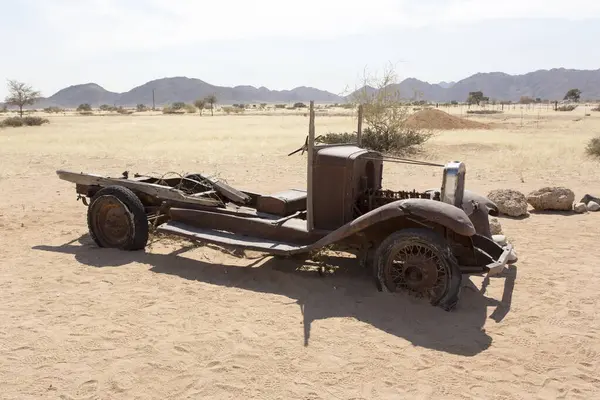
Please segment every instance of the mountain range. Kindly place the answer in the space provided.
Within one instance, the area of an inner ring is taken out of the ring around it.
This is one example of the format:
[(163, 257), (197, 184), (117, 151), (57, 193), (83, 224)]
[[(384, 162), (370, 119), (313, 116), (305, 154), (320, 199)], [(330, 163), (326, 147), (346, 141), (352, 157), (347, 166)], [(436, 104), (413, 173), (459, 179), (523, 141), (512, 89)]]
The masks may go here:
[[(348, 100), (350, 95), (346, 97), (316, 88), (302, 86), (289, 90), (270, 90), (265, 87), (242, 86), (228, 87), (212, 85), (199, 79), (184, 77), (170, 77), (151, 81), (123, 93), (110, 92), (94, 82), (67, 87), (46, 98), (41, 98), (32, 107), (39, 108), (51, 106), (68, 107), (76, 107), (80, 104), (87, 103), (95, 107), (103, 104), (129, 106), (140, 104), (152, 105), (154, 91), (154, 102), (158, 106), (180, 101), (190, 103), (200, 98), (214, 94), (219, 104), (248, 103), (286, 103), (314, 101), (318, 103), (342, 103)], [(552, 100), (561, 100), (569, 89), (578, 87), (582, 92), (582, 100), (600, 100), (600, 70), (581, 70), (557, 68), (548, 70), (540, 70), (521, 75), (511, 75), (500, 72), (478, 73), (456, 82), (443, 82), (432, 84), (411, 77), (391, 86), (393, 90), (397, 90), (404, 99), (446, 102), (454, 100), (465, 102), (470, 91), (481, 91), (492, 100), (506, 100), (517, 101), (523, 96)], [(372, 92), (376, 89), (366, 88)]]

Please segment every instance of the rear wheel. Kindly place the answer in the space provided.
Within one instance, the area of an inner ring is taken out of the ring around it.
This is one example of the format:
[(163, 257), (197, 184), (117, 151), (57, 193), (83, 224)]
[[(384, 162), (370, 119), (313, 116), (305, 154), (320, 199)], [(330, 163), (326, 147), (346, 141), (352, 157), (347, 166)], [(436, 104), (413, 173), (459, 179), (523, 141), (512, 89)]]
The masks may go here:
[(406, 229), (394, 233), (387, 237), (379, 246), (375, 255), (375, 268), (377, 272), (377, 277), (383, 290), (392, 292), (405, 291), (414, 296), (428, 299), (431, 304), (442, 308), (448, 311), (455, 307), (459, 297), (462, 276), (457, 262), (444, 238), (435, 232), (425, 229)]
[(148, 222), (143, 204), (140, 200), (130, 189), (119, 186), (109, 186), (100, 190), (94, 195), (88, 208), (87, 220), (90, 236), (99, 247), (110, 248), (116, 248), (124, 250), (140, 250), (145, 248), (148, 240)]

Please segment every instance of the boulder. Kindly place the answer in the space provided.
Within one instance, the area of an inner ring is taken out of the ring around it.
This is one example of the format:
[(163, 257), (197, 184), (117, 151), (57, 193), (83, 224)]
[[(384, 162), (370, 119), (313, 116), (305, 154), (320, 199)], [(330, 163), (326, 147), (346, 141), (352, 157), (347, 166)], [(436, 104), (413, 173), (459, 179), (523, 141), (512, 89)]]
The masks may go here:
[(573, 191), (564, 187), (545, 187), (532, 192), (527, 197), (527, 201), (535, 210), (544, 211), (569, 211), (573, 210), (573, 203), (575, 199), (575, 195)]
[(594, 201), (591, 201), (587, 203), (587, 207), (588, 211), (590, 211), (595, 212), (600, 210), (600, 204)]
[(586, 204), (590, 202), (591, 201), (593, 201), (599, 204), (600, 204), (600, 198), (592, 196), (593, 195), (587, 194), (579, 201)]
[(579, 202), (581, 203), (576, 203), (573, 208), (574, 212), (577, 213), (586, 213), (587, 211), (587, 207), (585, 203)]
[(489, 222), (490, 230), (492, 235), (498, 235), (502, 234), (502, 228), (500, 223), (498, 219), (496, 218), (489, 218)]
[(528, 214), (528, 205), (526, 197), (523, 193), (510, 189), (498, 189), (490, 192), (487, 197), (498, 206), (499, 213), (514, 217), (524, 216)]

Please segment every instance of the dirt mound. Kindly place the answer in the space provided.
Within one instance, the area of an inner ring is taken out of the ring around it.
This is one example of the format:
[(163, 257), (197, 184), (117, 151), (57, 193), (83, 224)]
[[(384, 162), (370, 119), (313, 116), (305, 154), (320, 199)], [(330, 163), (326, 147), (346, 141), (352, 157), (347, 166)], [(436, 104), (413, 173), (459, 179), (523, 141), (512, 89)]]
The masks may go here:
[(426, 129), (446, 130), (457, 129), (490, 129), (490, 126), (486, 124), (470, 120), (454, 116), (442, 111), (435, 109), (424, 109), (413, 114), (407, 119), (407, 123), (410, 127)]

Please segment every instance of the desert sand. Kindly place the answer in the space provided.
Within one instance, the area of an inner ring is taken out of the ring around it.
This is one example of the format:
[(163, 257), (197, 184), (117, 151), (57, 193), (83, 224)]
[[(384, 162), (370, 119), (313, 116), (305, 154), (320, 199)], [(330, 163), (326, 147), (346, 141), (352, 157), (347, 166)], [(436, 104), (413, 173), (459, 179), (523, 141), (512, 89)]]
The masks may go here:
[[(49, 126), (0, 129), (0, 398), (5, 399), (247, 399), (428, 399), (591, 399), (600, 397), (600, 253), (598, 249), (600, 213), (577, 215), (531, 213), (529, 218), (517, 220), (500, 217), (503, 229), (519, 254), (519, 262), (502, 277), (466, 279), (458, 309), (449, 313), (407, 296), (377, 292), (371, 279), (349, 259), (333, 257), (327, 262), (338, 269), (323, 278), (309, 264), (266, 258), (250, 251), (244, 257), (166, 237), (153, 242), (146, 252), (125, 252), (97, 248), (87, 235), (86, 209), (76, 198), (74, 186), (55, 177), (57, 168), (119, 176), (123, 172), (203, 172), (217, 174), (239, 188), (266, 192), (305, 187), (306, 156), (285, 156), (303, 144), (309, 119), (302, 115), (168, 116), (147, 114), (108, 117), (50, 116)], [(468, 118), (495, 125), (495, 129), (439, 131), (418, 158), (443, 162), (459, 159), (467, 164), (467, 188), (485, 195), (492, 189), (511, 188), (526, 192), (548, 185), (564, 185), (575, 191), (577, 200), (588, 192), (600, 197), (600, 162), (585, 158), (584, 146), (591, 137), (600, 135), (600, 112), (585, 118), (583, 109), (565, 113), (529, 111), (510, 110), (500, 115)], [(384, 186), (395, 189), (425, 189), (441, 185), (441, 169), (392, 164), (384, 166)], [(317, 134), (355, 129), (353, 116), (317, 116)]]

